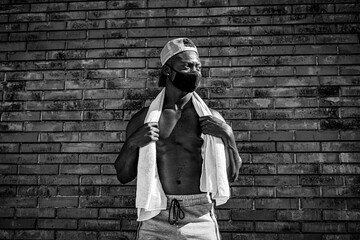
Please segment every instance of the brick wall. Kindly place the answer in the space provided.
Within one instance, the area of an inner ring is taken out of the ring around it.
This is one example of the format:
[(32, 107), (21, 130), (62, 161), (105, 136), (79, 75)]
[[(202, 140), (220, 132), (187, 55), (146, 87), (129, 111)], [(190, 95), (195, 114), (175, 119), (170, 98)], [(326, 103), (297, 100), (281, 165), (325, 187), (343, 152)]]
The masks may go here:
[(135, 236), (136, 226), (134, 203), (135, 184), (120, 185), (116, 178), (113, 164), (124, 140), (127, 122), (136, 111), (148, 104), (158, 92), (159, 54), (166, 41), (179, 36), (189, 36), (198, 45), (204, 67), (202, 87), (198, 91), (211, 108), (219, 110), (234, 129), (239, 150), (244, 161), (240, 179), (232, 185), (232, 200), (217, 209), (218, 217), (223, 239), (254, 240), (360, 240), (360, 141), (359, 122), (360, 70), (359, 20), (360, 6), (357, 0), (152, 0), (86, 1), (72, 0), (0, 0), (0, 108), (1, 112), (0, 157), (0, 239), (131, 239)]

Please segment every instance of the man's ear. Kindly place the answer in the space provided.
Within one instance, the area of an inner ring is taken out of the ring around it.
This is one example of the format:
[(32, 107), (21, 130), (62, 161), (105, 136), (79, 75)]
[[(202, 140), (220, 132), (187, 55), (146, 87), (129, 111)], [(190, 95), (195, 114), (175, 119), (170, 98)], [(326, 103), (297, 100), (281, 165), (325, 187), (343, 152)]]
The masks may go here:
[(168, 76), (170, 75), (171, 71), (169, 67), (170, 66), (164, 65), (163, 68), (163, 73)]

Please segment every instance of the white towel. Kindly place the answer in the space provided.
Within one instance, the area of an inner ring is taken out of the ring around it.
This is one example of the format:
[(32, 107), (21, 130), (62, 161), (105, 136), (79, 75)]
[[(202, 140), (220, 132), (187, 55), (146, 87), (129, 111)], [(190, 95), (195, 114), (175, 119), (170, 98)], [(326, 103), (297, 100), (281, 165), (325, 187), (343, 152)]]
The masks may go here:
[[(138, 221), (142, 221), (150, 219), (159, 214), (161, 210), (165, 210), (167, 206), (167, 199), (161, 184), (158, 173), (156, 162), (156, 143), (152, 142), (147, 145), (139, 149), (139, 156), (137, 178), (136, 205), (138, 216)], [(202, 173), (200, 179), (200, 191), (210, 193), (216, 201), (216, 205), (220, 205), (226, 203), (230, 196), (230, 190), (227, 176), (225, 147), (221, 139), (210, 135), (200, 134), (204, 141), (202, 148), (202, 158), (203, 156)], [(144, 122), (158, 122), (160, 118), (165, 96), (165, 87), (153, 101), (150, 105), (147, 115)], [(200, 117), (203, 116), (211, 115), (211, 112), (204, 102), (195, 91), (192, 96), (192, 102), (197, 113)]]

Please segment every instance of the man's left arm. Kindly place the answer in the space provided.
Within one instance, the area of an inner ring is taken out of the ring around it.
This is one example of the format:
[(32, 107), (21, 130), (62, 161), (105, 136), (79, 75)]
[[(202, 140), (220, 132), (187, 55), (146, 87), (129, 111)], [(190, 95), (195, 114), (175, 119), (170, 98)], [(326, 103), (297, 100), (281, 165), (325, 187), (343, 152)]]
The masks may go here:
[(227, 163), (229, 181), (233, 182), (236, 181), (239, 175), (239, 170), (241, 166), (242, 162), (238, 152), (234, 135), (232, 128), (227, 124), (222, 116), (215, 110), (211, 109), (212, 115), (210, 116), (204, 116), (199, 118), (203, 133), (206, 134), (221, 138), (223, 141), (228, 154), (229, 160)]

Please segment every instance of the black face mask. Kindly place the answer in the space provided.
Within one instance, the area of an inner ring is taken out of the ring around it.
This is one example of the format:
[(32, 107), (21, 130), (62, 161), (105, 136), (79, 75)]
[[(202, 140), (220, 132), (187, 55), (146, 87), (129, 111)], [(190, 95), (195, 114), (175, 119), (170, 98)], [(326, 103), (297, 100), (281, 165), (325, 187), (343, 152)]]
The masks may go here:
[(171, 66), (167, 65), (169, 67), (174, 71), (176, 72), (176, 74), (174, 79), (172, 82), (175, 87), (184, 92), (193, 92), (199, 85), (201, 79), (201, 75), (199, 72), (185, 73), (179, 72), (172, 68)]

